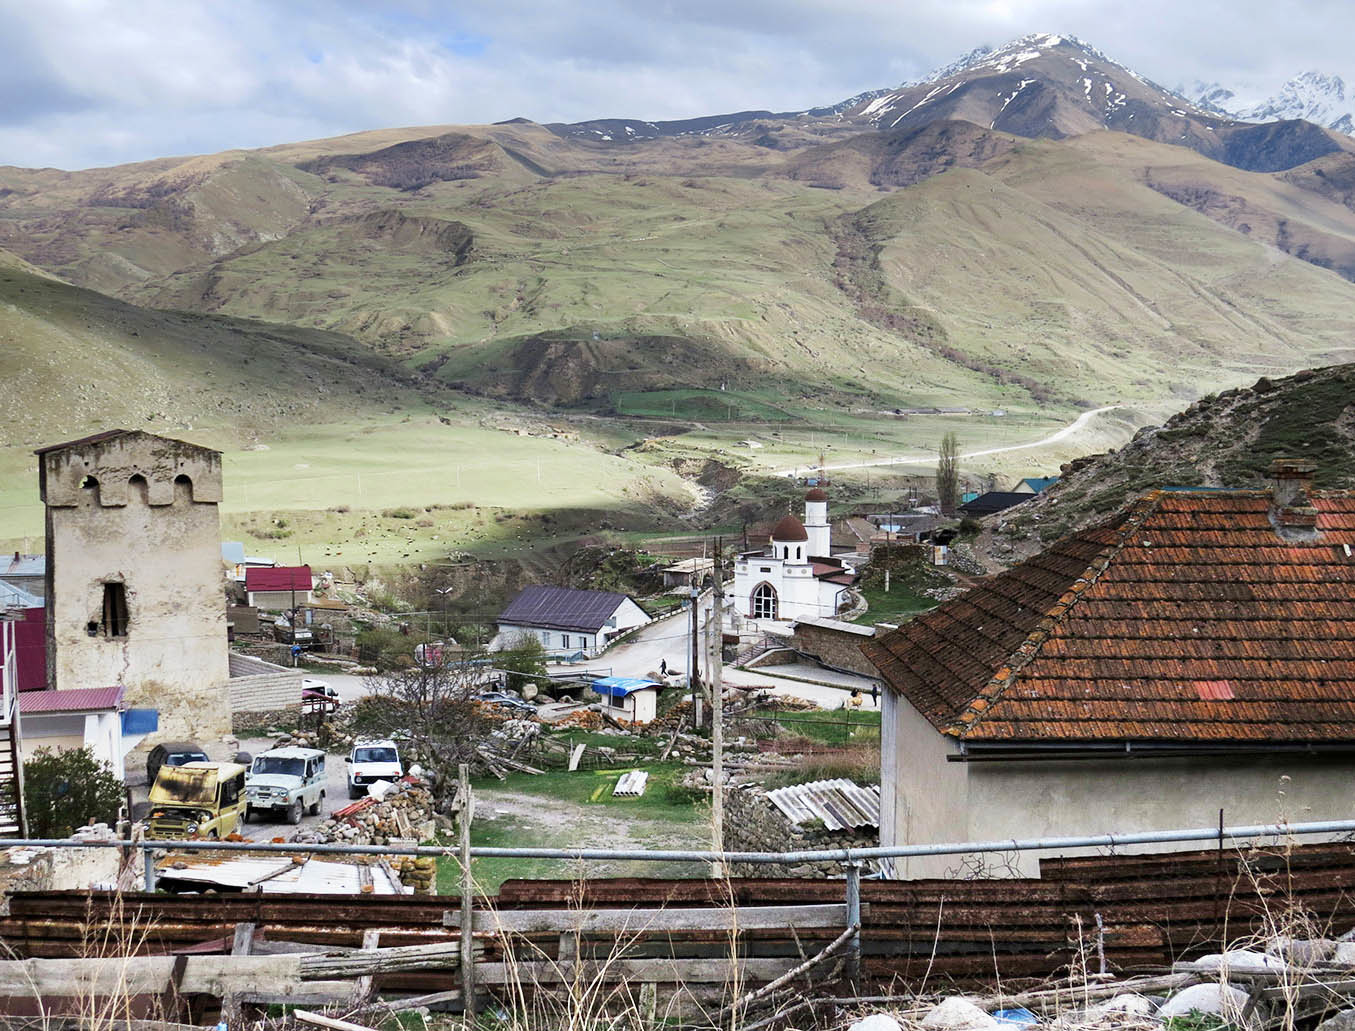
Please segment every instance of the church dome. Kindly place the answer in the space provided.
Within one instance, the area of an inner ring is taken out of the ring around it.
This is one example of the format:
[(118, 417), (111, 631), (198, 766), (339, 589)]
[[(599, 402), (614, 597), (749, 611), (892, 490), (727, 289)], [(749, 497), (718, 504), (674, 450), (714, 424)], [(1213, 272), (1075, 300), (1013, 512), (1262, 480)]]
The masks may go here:
[(807, 502), (825, 502), (829, 499), (827, 493), (820, 488), (816, 487), (807, 492), (804, 500)]
[(772, 532), (771, 539), (778, 542), (791, 542), (808, 541), (808, 534), (802, 522), (792, 514), (788, 514), (777, 523)]

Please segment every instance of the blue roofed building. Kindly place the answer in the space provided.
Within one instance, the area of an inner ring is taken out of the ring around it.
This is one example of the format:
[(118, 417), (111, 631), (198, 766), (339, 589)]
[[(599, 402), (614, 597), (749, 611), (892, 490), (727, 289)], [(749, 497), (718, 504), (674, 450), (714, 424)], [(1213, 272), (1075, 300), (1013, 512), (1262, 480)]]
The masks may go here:
[(1023, 478), (1013, 489), (1012, 493), (1039, 494), (1058, 481), (1059, 477), (1031, 477)]

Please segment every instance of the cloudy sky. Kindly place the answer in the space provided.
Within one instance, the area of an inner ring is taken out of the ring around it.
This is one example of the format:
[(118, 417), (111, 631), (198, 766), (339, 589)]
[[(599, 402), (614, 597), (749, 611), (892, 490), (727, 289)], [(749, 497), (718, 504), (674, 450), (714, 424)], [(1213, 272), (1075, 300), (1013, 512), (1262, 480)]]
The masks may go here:
[(494, 121), (522, 115), (540, 121), (568, 121), (601, 116), (676, 118), (746, 109), (792, 110), (832, 103), (855, 93), (912, 79), (974, 48), (1039, 30), (1077, 35), (1167, 87), (1200, 78), (1260, 98), (1299, 71), (1315, 69), (1348, 75), (1355, 6), (1347, 0), (1192, 0), (1027, 0), (459, 0), (442, 3), (423, 0), (0, 0), (0, 164), (73, 168), (292, 141), (385, 126)]

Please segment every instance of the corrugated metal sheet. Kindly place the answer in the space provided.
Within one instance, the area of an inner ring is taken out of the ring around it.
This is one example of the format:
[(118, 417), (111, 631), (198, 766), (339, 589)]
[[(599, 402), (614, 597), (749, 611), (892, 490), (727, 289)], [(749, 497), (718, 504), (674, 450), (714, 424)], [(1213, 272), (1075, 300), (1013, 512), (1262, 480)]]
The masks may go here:
[(162, 881), (180, 881), (242, 891), (255, 890), (270, 894), (360, 894), (365, 885), (370, 885), (370, 893), (381, 895), (404, 894), (404, 888), (389, 877), (381, 866), (310, 859), (300, 863), (293, 863), (290, 857), (266, 856), (248, 856), (219, 859), (196, 857), (170, 856), (159, 864), (158, 875)]
[(547, 585), (531, 585), (524, 588), (503, 611), (497, 619), (499, 624), (594, 632), (600, 630), (627, 598), (625, 594), (558, 587)]
[(768, 793), (768, 797), (791, 822), (798, 824), (819, 820), (830, 831), (879, 826), (880, 810), (879, 786), (862, 787), (847, 779), (819, 781), (777, 789)]
[(39, 690), (22, 692), (19, 697), (21, 714), (72, 712), (84, 712), (115, 709), (121, 702), (124, 690), (121, 686), (64, 690)]
[(314, 581), (312, 571), (308, 564), (296, 567), (246, 568), (246, 590), (250, 592), (281, 591), (296, 591), (303, 592), (312, 590)]

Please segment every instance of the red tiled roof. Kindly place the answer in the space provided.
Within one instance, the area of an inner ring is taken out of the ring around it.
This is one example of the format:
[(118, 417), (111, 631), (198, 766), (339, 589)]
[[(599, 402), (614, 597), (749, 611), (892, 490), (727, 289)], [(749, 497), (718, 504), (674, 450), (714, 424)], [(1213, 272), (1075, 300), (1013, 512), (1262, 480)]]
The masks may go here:
[(1103, 526), (1069, 536), (1037, 556), (861, 647), (890, 684), (942, 732), (968, 741), (1355, 742), (1355, 493), (1313, 494), (1319, 536), (1313, 540), (1283, 539), (1270, 524), (1268, 491), (1164, 492), (1152, 493)]
[(124, 691), (122, 686), (65, 690), (48, 689), (19, 692), (20, 715), (68, 712), (84, 712), (117, 709), (121, 703)]
[(311, 591), (314, 583), (311, 569), (307, 564), (296, 567), (251, 567), (246, 569), (246, 590), (250, 592), (281, 591)]

